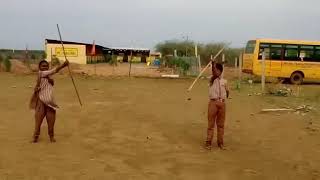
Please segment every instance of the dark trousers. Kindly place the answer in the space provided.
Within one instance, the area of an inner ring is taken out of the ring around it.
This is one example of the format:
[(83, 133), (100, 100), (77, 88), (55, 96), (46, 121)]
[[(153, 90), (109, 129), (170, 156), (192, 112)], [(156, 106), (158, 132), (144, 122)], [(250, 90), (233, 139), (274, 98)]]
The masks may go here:
[(47, 121), (48, 129), (48, 133), (50, 137), (54, 137), (54, 127), (56, 116), (56, 110), (48, 106), (39, 100), (38, 101), (35, 110), (35, 126), (34, 137), (37, 138), (39, 137), (40, 133), (41, 125), (43, 121), (44, 117), (46, 117)]

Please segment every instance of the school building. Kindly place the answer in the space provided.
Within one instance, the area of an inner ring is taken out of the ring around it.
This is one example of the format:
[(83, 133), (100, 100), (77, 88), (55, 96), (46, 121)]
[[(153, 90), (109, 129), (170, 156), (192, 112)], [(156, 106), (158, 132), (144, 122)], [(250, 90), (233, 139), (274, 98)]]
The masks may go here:
[[(118, 62), (129, 62), (131, 58), (132, 62), (135, 62), (148, 63), (148, 62), (152, 63), (156, 58), (160, 58), (162, 54), (156, 53), (151, 53), (150, 49), (134, 48), (107, 47), (99, 45), (86, 43), (66, 41), (63, 41), (66, 56), (71, 63), (83, 64), (87, 64), (100, 63), (108, 62), (112, 56), (116, 56)], [(47, 56), (47, 61), (51, 62), (53, 58), (57, 58), (60, 60), (65, 60), (64, 55), (61, 43), (61, 41), (57, 40), (49, 39), (45, 39), (45, 49)]]

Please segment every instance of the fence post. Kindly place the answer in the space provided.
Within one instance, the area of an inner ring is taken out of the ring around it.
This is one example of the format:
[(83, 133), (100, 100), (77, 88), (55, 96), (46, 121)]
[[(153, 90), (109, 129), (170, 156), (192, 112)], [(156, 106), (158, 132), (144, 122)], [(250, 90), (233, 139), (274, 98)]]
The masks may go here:
[[(222, 65), (224, 70), (225, 64), (224, 66), (225, 62), (225, 54), (222, 54)], [(223, 70), (221, 77), (222, 75), (222, 79), (224, 76), (224, 72)]]
[(265, 51), (263, 49), (262, 56), (262, 67), (261, 65), (262, 70), (261, 83), (262, 93), (265, 93), (265, 59), (266, 59), (265, 55)]
[(239, 63), (238, 72), (238, 78), (237, 89), (240, 90), (241, 86), (241, 81), (242, 77), (241, 76), (242, 70), (242, 66), (243, 54), (241, 53), (239, 58), (239, 62), (238, 65)]
[(238, 63), (238, 58), (236, 56), (235, 61), (235, 69), (237, 69)]
[(53, 61), (52, 56), (53, 58), (52, 52), (52, 48), (50, 48), (50, 58), (51, 68), (52, 66), (52, 59)]
[(131, 77), (131, 72), (132, 60), (133, 56), (132, 58), (133, 54), (131, 49), (130, 63), (129, 68), (129, 77)]
[(200, 55), (196, 58), (198, 59), (199, 73), (202, 71), (201, 63), (201, 59)]

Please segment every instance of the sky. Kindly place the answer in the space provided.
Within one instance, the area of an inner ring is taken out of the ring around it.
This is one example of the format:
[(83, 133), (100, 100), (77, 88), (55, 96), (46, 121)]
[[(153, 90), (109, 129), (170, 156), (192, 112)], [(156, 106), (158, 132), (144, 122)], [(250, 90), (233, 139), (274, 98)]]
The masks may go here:
[(60, 25), (63, 40), (91, 43), (94, 39), (97, 44), (109, 47), (128, 47), (153, 48), (157, 43), (172, 39), (183, 40), (188, 39), (199, 43), (214, 42), (230, 42), (232, 47), (242, 47), (249, 39), (262, 38), (293, 39), (302, 40), (320, 40), (320, 0), (314, 0), (198, 0), (0, 0), (0, 48), (15, 49), (25, 49), (26, 45), (31, 49), (44, 49), (44, 38), (59, 39), (56, 24)]

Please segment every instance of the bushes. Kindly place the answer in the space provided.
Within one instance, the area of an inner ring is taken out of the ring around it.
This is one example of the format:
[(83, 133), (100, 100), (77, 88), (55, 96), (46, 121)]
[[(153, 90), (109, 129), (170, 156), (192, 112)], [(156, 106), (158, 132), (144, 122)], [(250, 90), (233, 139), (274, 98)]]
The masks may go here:
[(11, 72), (11, 69), (12, 65), (10, 59), (10, 57), (8, 56), (4, 59), (3, 64), (6, 72)]
[(109, 63), (110, 65), (117, 66), (117, 55), (112, 55), (110, 60)]
[(6, 72), (11, 72), (11, 69), (12, 65), (10, 59), (11, 59), (10, 57), (12, 56), (7, 56), (5, 59), (4, 57), (1, 53), (0, 56), (0, 72), (3, 68)]
[[(234, 65), (234, 61), (236, 57), (239, 57), (240, 53), (244, 50), (241, 48), (230, 48), (227, 43), (223, 42), (213, 42), (211, 43), (201, 43), (197, 45), (198, 47), (198, 53), (201, 57), (201, 61), (202, 65), (205, 65), (209, 63), (211, 55), (215, 55), (222, 47), (226, 46), (226, 48), (224, 52), (226, 60), (226, 64), (230, 65)], [(169, 55), (174, 55), (174, 51), (177, 50), (177, 56), (183, 57), (187, 56), (188, 57), (194, 57), (195, 55), (195, 45), (196, 43), (192, 41), (188, 41), (170, 40), (172, 41), (167, 41), (160, 43), (156, 45), (155, 49), (159, 52), (164, 56)], [(218, 60), (221, 60), (221, 54), (218, 58)]]
[(0, 72), (2, 70), (2, 66), (3, 58), (2, 54), (0, 54)]
[(184, 58), (180, 58), (172, 57), (173, 58), (168, 58), (166, 61), (166, 65), (171, 68), (177, 69), (177, 68), (181, 71), (183, 75), (186, 75), (187, 71), (190, 69), (191, 65), (187, 62), (186, 61)]
[(52, 67), (53, 66), (57, 66), (61, 65), (59, 58), (58, 58), (55, 56), (53, 56), (51, 62)]

